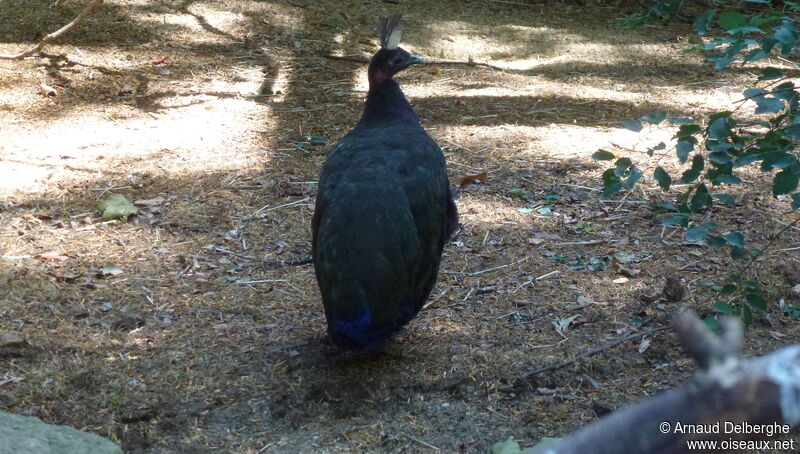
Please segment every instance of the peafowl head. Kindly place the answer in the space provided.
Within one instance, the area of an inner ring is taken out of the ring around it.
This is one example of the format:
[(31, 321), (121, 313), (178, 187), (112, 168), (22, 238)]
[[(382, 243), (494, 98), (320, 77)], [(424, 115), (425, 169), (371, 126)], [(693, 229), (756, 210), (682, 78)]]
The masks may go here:
[(421, 58), (411, 54), (398, 46), (401, 36), (400, 15), (395, 15), (388, 18), (382, 19), (379, 25), (379, 29), (381, 48), (371, 59), (368, 72), (369, 82), (371, 88), (377, 88), (386, 85), (392, 78), (396, 74), (414, 64), (424, 62)]

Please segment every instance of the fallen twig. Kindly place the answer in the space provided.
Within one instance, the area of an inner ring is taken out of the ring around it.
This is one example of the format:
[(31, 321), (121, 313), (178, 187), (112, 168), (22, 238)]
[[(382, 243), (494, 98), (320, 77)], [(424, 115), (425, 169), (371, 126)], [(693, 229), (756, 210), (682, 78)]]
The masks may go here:
[(269, 266), (278, 266), (299, 265), (303, 265), (313, 262), (311, 257), (293, 260), (282, 261), (262, 259), (257, 257), (244, 255), (222, 248), (217, 247), (213, 250), (219, 253), (228, 254), (247, 260), (259, 262)]
[(580, 360), (597, 354), (610, 349), (627, 341), (635, 339), (669, 329), (671, 327), (659, 327), (647, 331), (631, 334), (615, 340), (596, 348), (583, 353), (571, 359), (552, 365), (540, 368), (526, 373), (522, 375), (515, 380), (515, 387), (519, 387), (526, 384), (532, 377), (541, 373), (562, 368), (572, 364)]
[[(57, 39), (79, 25), (84, 19), (96, 11), (102, 4), (104, 0), (92, 0), (79, 14), (75, 19), (58, 30), (45, 36), (37, 45), (30, 49), (15, 55), (6, 55), (0, 54), (0, 59), (7, 60), (20, 60), (39, 52), (49, 43)], [(55, 6), (59, 5), (61, 2), (56, 2)]]
[(257, 210), (251, 214), (246, 216), (241, 219), (244, 221), (249, 221), (253, 219), (256, 215), (262, 212), (267, 212), (275, 210), (281, 208), (296, 205), (310, 200), (310, 197), (305, 197), (305, 198), (298, 200), (271, 207), (268, 205), (261, 208)]
[(584, 245), (597, 245), (604, 244), (610, 241), (606, 240), (587, 240), (589, 241), (584, 241), (566, 242), (558, 243), (557, 246), (561, 246)]
[(441, 449), (433, 445), (422, 440), (405, 433), (401, 433), (410, 439), (420, 444), (436, 451), (437, 452), (441, 452)]

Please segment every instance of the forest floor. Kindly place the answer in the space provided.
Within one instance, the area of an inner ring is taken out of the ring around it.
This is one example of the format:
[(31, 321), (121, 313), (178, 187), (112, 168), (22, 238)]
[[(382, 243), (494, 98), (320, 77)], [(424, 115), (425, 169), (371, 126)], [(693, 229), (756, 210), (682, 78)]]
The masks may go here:
[[(673, 135), (669, 127), (655, 127), (638, 134), (621, 127), (620, 122), (661, 110), (677, 118), (730, 109), (759, 73), (753, 66), (715, 72), (699, 54), (683, 54), (692, 33), (688, 23), (623, 30), (615, 22), (633, 9), (603, 3), (466, 1), (423, 2), (275, 0), (191, 1), (110, 0), (78, 29), (34, 59), (0, 62), (0, 409), (88, 430), (114, 439), (129, 453), (278, 452), (487, 452), (492, 444), (512, 436), (524, 446), (574, 430), (606, 411), (683, 383), (695, 369), (669, 330), (645, 336), (562, 368), (537, 375), (527, 388), (512, 387), (515, 377), (575, 356), (626, 335), (668, 325), (671, 312), (684, 305), (706, 316), (721, 298), (717, 286), (741, 268), (726, 252), (684, 242), (681, 229), (661, 227), (653, 205), (674, 199), (656, 188), (646, 148)], [(312, 266), (285, 263), (309, 257), (315, 182), (327, 148), (357, 122), (366, 90), (365, 64), (327, 58), (326, 54), (369, 57), (377, 48), (376, 18), (399, 12), (406, 13), (402, 46), (426, 59), (488, 62), (496, 67), (438, 64), (415, 66), (397, 77), (426, 128), (445, 151), (452, 184), (472, 182), (459, 190), (460, 232), (446, 248), (440, 277), (426, 309), (378, 355), (343, 355), (324, 342), (325, 322)], [(787, 203), (771, 197), (759, 172), (746, 173), (735, 209), (717, 205), (699, 217), (743, 233), (755, 248), (776, 240), (747, 273), (764, 284), (770, 304), (746, 332), (746, 356), (763, 354), (800, 339), (798, 323), (782, 313), (777, 304), (797, 284), (800, 232), (793, 228), (774, 238), (792, 219)], [(19, 52), (75, 17), (84, 1), (49, 9), (49, 0), (0, 1), (0, 54)], [(599, 190), (604, 165), (589, 158), (599, 147), (636, 159), (648, 178), (631, 193), (603, 200)], [(136, 202), (141, 211), (127, 222), (102, 220), (95, 203), (113, 192)], [(660, 297), (668, 276), (680, 278), (688, 297), (677, 302)]]

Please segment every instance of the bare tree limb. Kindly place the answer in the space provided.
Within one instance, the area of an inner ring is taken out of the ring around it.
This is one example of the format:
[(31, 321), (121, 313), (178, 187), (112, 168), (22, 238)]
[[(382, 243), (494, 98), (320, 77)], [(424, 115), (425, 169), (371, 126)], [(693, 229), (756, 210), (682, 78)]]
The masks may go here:
[[(700, 452), (750, 452), (757, 449), (789, 453), (792, 440), (789, 431), (800, 424), (800, 345), (793, 345), (763, 357), (745, 361), (738, 356), (743, 340), (743, 330), (737, 319), (724, 323), (722, 337), (714, 336), (694, 313), (685, 311), (676, 316), (673, 325), (685, 348), (701, 366), (693, 380), (686, 384), (615, 412), (544, 448), (543, 452), (550, 454), (580, 454), (588, 452), (607, 454), (670, 454)], [(698, 442), (717, 444), (694, 445)]]
[(680, 339), (683, 348), (697, 363), (702, 370), (707, 370), (715, 365), (739, 358), (743, 344), (744, 337), (741, 323), (735, 318), (721, 318), (722, 333), (718, 336), (705, 327), (704, 323), (689, 311), (682, 311), (675, 316), (673, 326)]
[[(72, 30), (76, 27), (87, 17), (96, 11), (102, 4), (104, 0), (92, 0), (79, 14), (75, 19), (58, 30), (45, 36), (37, 45), (30, 49), (15, 55), (6, 55), (0, 54), (0, 59), (5, 60), (20, 60), (37, 53), (41, 51), (46, 45)], [(54, 6), (61, 4), (57, 1)]]

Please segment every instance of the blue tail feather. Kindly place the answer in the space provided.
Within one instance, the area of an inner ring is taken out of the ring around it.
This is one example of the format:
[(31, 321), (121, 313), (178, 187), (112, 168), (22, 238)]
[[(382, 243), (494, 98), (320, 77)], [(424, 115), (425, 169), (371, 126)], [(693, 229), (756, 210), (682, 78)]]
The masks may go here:
[(373, 318), (368, 310), (365, 310), (354, 317), (346, 319), (333, 317), (329, 324), (329, 333), (333, 341), (341, 347), (354, 349), (365, 348), (378, 344), (387, 339), (405, 324), (413, 318), (416, 313), (403, 313), (403, 320), (395, 325), (375, 325)]

